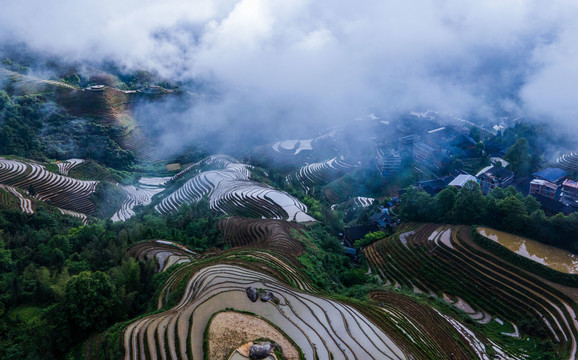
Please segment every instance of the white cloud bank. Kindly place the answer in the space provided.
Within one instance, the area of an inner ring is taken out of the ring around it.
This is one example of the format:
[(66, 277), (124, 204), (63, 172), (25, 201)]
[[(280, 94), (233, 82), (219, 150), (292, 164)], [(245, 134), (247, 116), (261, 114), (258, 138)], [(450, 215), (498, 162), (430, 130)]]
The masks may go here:
[(226, 123), (241, 103), (252, 109), (246, 112), (261, 111), (264, 115), (256, 123), (270, 121), (273, 107), (293, 121), (340, 121), (364, 113), (368, 108), (389, 109), (428, 108), (490, 116), (504, 109), (518, 109), (526, 113), (552, 117), (573, 126), (578, 120), (578, 28), (575, 24), (578, 17), (578, 2), (571, 0), (536, 1), (526, 0), (493, 0), (470, 2), (458, 0), (361, 1), (277, 0), (170, 0), (162, 1), (142, 0), (59, 1), (19, 0), (3, 4), (0, 14), (0, 41), (20, 40), (35, 49), (80, 61), (111, 60), (129, 69), (142, 68), (155, 70), (162, 76), (178, 80), (209, 79), (222, 86), (227, 108), (218, 115)]

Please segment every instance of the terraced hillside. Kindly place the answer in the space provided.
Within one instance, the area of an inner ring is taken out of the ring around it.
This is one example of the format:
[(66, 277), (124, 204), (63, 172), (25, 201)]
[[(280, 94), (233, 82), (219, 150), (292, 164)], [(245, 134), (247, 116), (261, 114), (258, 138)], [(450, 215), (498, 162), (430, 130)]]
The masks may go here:
[(25, 195), (20, 191), (13, 187), (1, 184), (0, 185), (0, 204), (8, 208), (19, 208), (23, 212), (27, 214), (33, 214), (34, 210), (32, 201)]
[(273, 150), (280, 153), (284, 153), (293, 155), (297, 155), (303, 151), (310, 151), (313, 149), (312, 145), (313, 139), (309, 139), (305, 140), (288, 140), (277, 142), (272, 145)]
[[(114, 129), (115, 140), (123, 149), (132, 151), (140, 161), (160, 161), (162, 157), (155, 147), (151, 138), (144, 133), (133, 116), (131, 106), (137, 91), (124, 91), (108, 85), (93, 86), (88, 88), (82, 88), (60, 81), (43, 79), (28, 75), (24, 75), (0, 68), (0, 74), (10, 80), (12, 92), (16, 95), (24, 95), (46, 93), (53, 93), (55, 102), (65, 108), (68, 113), (76, 117), (97, 119), (99, 124), (107, 125)], [(108, 76), (97, 76), (94, 80), (114, 76), (104, 73)]]
[(302, 255), (304, 249), (301, 243), (297, 240), (291, 237), (291, 230), (300, 230), (300, 226), (286, 221), (265, 219), (262, 220), (239, 217), (229, 217), (219, 221), (218, 226), (224, 237), (224, 241), (234, 247), (239, 247), (244, 246), (249, 247), (253, 247), (265, 250), (270, 250), (280, 254), (284, 254), (287, 258), (296, 260), (298, 256)]
[(329, 158), (335, 156), (338, 152), (335, 146), (335, 142), (334, 137), (337, 131), (331, 130), (312, 138), (304, 139), (290, 139), (274, 142), (276, 143), (258, 147), (254, 149), (254, 158), (263, 160), (266, 163), (275, 163), (283, 165), (298, 166), (302, 164)]
[(60, 162), (58, 162), (57, 165), (59, 172), (63, 175), (68, 176), (68, 172), (74, 167), (84, 162), (84, 160), (82, 159), (70, 159)]
[[(399, 330), (411, 333), (411, 338), (419, 344), (419, 348), (424, 350), (420, 357), (427, 358), (432, 356), (437, 359), (448, 358), (452, 353), (455, 359), (466, 359), (474, 357), (470, 350), (474, 349), (475, 357), (482, 359), (486, 357), (483, 344), (477, 344), (470, 349), (469, 344), (482, 342), (471, 332), (472, 338), (469, 333), (461, 328), (457, 329), (450, 321), (430, 306), (417, 302), (408, 296), (396, 292), (379, 290), (381, 291), (373, 291), (370, 295), (371, 300), (379, 304), (379, 309), (388, 315), (394, 322)], [(454, 321), (459, 324), (456, 320), (452, 319)], [(475, 351), (479, 349), (483, 351)]]
[(322, 148), (327, 146), (327, 143), (331, 143), (337, 131), (333, 130), (328, 132), (323, 133), (316, 137), (310, 139), (300, 140), (289, 140), (279, 141), (275, 143), (271, 146), (274, 152), (291, 156), (297, 156), (305, 152), (310, 152), (316, 149)]
[[(532, 320), (546, 332), (553, 341), (558, 344), (556, 358), (575, 359), (578, 330), (578, 325), (576, 313), (578, 306), (570, 297), (549, 285), (540, 278), (508, 263), (476, 245), (470, 238), (471, 227), (461, 226), (442, 226), (430, 224), (410, 227), (393, 236), (379, 241), (363, 250), (373, 272), (387, 285), (405, 288), (438, 296), (469, 314), (471, 318), (480, 323), (486, 324), (493, 320), (510, 322), (515, 327)], [(517, 330), (511, 335), (517, 336)]]
[[(268, 228), (280, 221), (233, 218), (220, 226), (232, 230), (236, 225), (245, 236), (239, 235), (237, 241), (249, 246), (235, 248), (212, 256), (199, 256), (174, 243), (160, 240), (146, 242), (133, 247), (129, 254), (141, 260), (156, 259), (161, 272), (176, 264), (159, 294), (157, 307), (160, 311), (136, 320), (125, 327), (123, 340), (125, 359), (204, 359), (205, 351), (216, 352), (215, 348), (231, 350), (262, 337), (253, 331), (236, 331), (220, 332), (214, 329), (211, 321), (217, 313), (242, 311), (256, 321), (266, 322), (260, 328), (272, 326), (280, 331), (283, 338), (294, 343), (307, 359), (490, 359), (485, 346), (492, 346), (500, 359), (518, 359), (506, 355), (499, 346), (476, 334), (458, 321), (404, 295), (383, 291), (371, 293), (373, 304), (337, 301), (322, 294), (301, 271), (299, 265), (289, 265), (288, 260), (297, 256), (293, 249), (279, 245), (279, 252), (257, 250), (249, 237), (253, 233), (259, 237), (258, 244), (277, 243), (277, 238), (260, 234), (255, 228), (260, 220)], [(180, 297), (172, 308), (165, 307), (175, 291)]]
[(153, 260), (157, 263), (158, 267), (157, 271), (160, 272), (167, 270), (172, 265), (177, 264), (191, 262), (196, 254), (179, 244), (173, 242), (162, 240), (153, 240), (133, 246), (129, 251), (129, 254), (140, 261)]
[(44, 166), (33, 162), (26, 162), (15, 160), (8, 160), (0, 157), (0, 183), (30, 193), (33, 198), (43, 201), (60, 208), (87, 214), (93, 213), (95, 209), (94, 203), (90, 199), (90, 195), (95, 191), (98, 181), (87, 181), (79, 180), (56, 174), (47, 170)]
[(85, 225), (88, 223), (88, 216), (85, 214), (69, 210), (58, 208), (61, 214), (79, 218)]
[(572, 171), (578, 171), (578, 152), (570, 152), (572, 153), (568, 153), (564, 154), (557, 159), (557, 162), (558, 166), (566, 169)]
[[(316, 221), (307, 214), (307, 207), (295, 198), (284, 192), (263, 184), (250, 180), (251, 173), (248, 165), (239, 163), (232, 159), (225, 157), (211, 157), (206, 160), (215, 170), (202, 171), (195, 175), (172, 193), (164, 198), (155, 208), (159, 213), (167, 213), (177, 211), (182, 204), (196, 202), (205, 197), (209, 199), (211, 209), (215, 210), (228, 215), (237, 215), (262, 218), (285, 219), (298, 222)], [(181, 176), (185, 176), (193, 171), (195, 167), (187, 169)]]
[(62, 92), (58, 98), (58, 103), (62, 104), (71, 114), (77, 116), (98, 118), (101, 123), (105, 124), (117, 129), (117, 142), (125, 149), (133, 151), (140, 160), (149, 161), (155, 161), (159, 160), (159, 154), (156, 153), (152, 140), (147, 137), (139, 127), (130, 110), (130, 104), (132, 101), (131, 94), (109, 86), (104, 86), (96, 90), (92, 89), (85, 89), (73, 90), (66, 92)]
[(355, 197), (351, 199), (341, 203), (332, 205), (330, 210), (347, 210), (361, 208), (365, 208), (370, 206), (377, 200), (373, 198), (363, 197)]
[(287, 176), (287, 182), (293, 182), (300, 185), (307, 193), (312, 186), (326, 184), (340, 177), (344, 174), (354, 169), (355, 165), (347, 164), (343, 159), (333, 158), (332, 159), (303, 166), (297, 171)]
[[(225, 265), (212, 265), (198, 270), (188, 280), (185, 292), (179, 303), (171, 309), (133, 322), (126, 328), (124, 341), (125, 351), (125, 359), (138, 359), (148, 355), (153, 359), (161, 358), (202, 359), (204, 354), (203, 343), (205, 329), (214, 313), (230, 308), (259, 315), (273, 323), (292, 339), (303, 352), (306, 358), (339, 359), (353, 358), (374, 359), (407, 359), (405, 353), (378, 327), (371, 322), (352, 306), (298, 291), (283, 284), (274, 278), (239, 266)], [(251, 301), (245, 292), (248, 287), (265, 290), (272, 293), (278, 301)]]
[(207, 157), (195, 163), (191, 164), (187, 166), (182, 170), (170, 178), (171, 182), (191, 175), (192, 174), (198, 173), (204, 168), (209, 166), (213, 166), (218, 168), (222, 168), (226, 166), (231, 163), (237, 163), (237, 160), (227, 155), (221, 154), (215, 154)]
[(121, 186), (125, 196), (120, 208), (111, 218), (112, 221), (125, 221), (135, 215), (134, 207), (140, 205), (145, 206), (150, 204), (154, 195), (158, 194), (164, 190), (164, 185), (168, 178), (141, 178), (136, 186), (132, 185)]

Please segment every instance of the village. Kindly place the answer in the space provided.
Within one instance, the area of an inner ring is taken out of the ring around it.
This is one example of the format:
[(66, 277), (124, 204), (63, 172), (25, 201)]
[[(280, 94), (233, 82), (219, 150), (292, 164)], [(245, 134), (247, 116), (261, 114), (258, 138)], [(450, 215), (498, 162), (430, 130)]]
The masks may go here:
[[(483, 194), (487, 195), (495, 189), (512, 187), (524, 197), (530, 195), (536, 199), (547, 216), (553, 216), (557, 214), (570, 215), (578, 210), (578, 184), (576, 175), (578, 170), (578, 153), (572, 152), (563, 153), (537, 171), (527, 174), (516, 173), (505, 159), (508, 149), (499, 142), (500, 133), (494, 130), (453, 121), (446, 125), (438, 123), (437, 113), (413, 113), (404, 120), (415, 118), (414, 121), (378, 121), (386, 136), (376, 136), (374, 140), (376, 144), (375, 164), (378, 172), (387, 181), (396, 180), (400, 177), (406, 176), (408, 165), (414, 173), (420, 174), (423, 179), (412, 183), (412, 187), (423, 191), (433, 197), (449, 186), (461, 190), (470, 180), (478, 184)], [(347, 226), (341, 236), (347, 254), (356, 261), (359, 250), (353, 244), (372, 232), (394, 230), (399, 222), (394, 210), (406, 189), (402, 188), (386, 202), (381, 204), (365, 223)]]

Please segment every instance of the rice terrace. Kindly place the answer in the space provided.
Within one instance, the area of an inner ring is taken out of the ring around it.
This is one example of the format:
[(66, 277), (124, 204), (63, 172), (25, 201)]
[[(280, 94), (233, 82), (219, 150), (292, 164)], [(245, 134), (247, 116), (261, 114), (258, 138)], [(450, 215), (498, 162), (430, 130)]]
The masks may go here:
[(341, 2), (237, 0), (56, 2), (22, 0), (3, 5), (0, 15), (0, 360), (578, 360), (578, 152), (577, 121), (578, 5), (571, 1), (432, 2)]

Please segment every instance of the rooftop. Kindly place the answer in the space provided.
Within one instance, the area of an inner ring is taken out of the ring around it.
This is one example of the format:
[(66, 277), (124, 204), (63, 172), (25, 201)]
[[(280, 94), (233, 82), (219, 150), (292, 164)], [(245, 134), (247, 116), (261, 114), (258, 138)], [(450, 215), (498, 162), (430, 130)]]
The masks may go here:
[(578, 189), (578, 182), (573, 181), (568, 179), (566, 179), (563, 183), (562, 185), (565, 187), (569, 187), (573, 188)]
[(430, 153), (435, 151), (437, 150), (433, 147), (423, 142), (416, 142), (415, 144), (414, 142), (414, 147), (420, 150)]
[(442, 190), (448, 185), (451, 180), (451, 176), (446, 176), (446, 177), (435, 179), (418, 182), (415, 186), (420, 188), (427, 193), (431, 195), (434, 195), (438, 193)]
[(418, 135), (408, 135), (398, 139), (399, 142), (404, 143), (411, 143), (415, 142), (420, 139), (420, 136)]
[(567, 177), (567, 173), (565, 170), (558, 168), (547, 168), (532, 174), (534, 177), (538, 178), (552, 182), (558, 182), (562, 180), (566, 175)]
[(559, 185), (555, 185), (557, 184), (544, 180), (540, 179), (535, 179), (530, 182), (530, 184), (531, 184), (539, 186), (545, 186), (554, 189), (558, 188)]
[(572, 206), (566, 205), (561, 202), (539, 194), (532, 194), (540, 203), (543, 209), (547, 211), (552, 214), (561, 213), (568, 215), (576, 210)]
[(481, 176), (486, 176), (491, 178), (495, 178), (504, 179), (510, 177), (514, 175), (513, 171), (510, 170), (506, 168), (500, 167), (496, 167), (494, 166), (482, 174)]
[(460, 174), (447, 185), (451, 186), (462, 187), (469, 181), (477, 181), (476, 177), (466, 174)]
[(368, 225), (363, 225), (347, 227), (345, 229), (345, 239), (351, 243), (351, 244), (355, 241), (361, 239), (370, 232), (374, 232), (380, 230), (376, 224), (366, 224)]
[(445, 130), (445, 127), (441, 127), (436, 129), (428, 131), (426, 132), (429, 133), (429, 134), (444, 130)]

